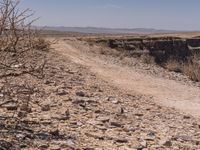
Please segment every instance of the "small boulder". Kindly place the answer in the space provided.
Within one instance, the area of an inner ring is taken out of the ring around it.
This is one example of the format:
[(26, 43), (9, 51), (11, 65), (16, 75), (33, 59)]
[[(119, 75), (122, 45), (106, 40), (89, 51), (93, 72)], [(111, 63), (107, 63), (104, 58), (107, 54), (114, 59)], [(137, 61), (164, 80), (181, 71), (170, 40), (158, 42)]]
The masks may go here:
[(171, 147), (172, 145), (172, 144), (171, 140), (167, 139), (164, 139), (162, 140), (158, 143), (162, 146)]
[(10, 142), (4, 140), (0, 140), (0, 148), (2, 148), (3, 150), (6, 149), (4, 150), (9, 150), (13, 149), (13, 144)]
[(122, 123), (121, 125), (120, 123), (115, 121), (111, 121), (110, 124), (110, 125), (116, 127), (120, 127), (118, 128), (122, 127)]
[(108, 122), (109, 122), (110, 118), (108, 117), (100, 117), (98, 118), (97, 119), (97, 120), (103, 122), (103, 123)]
[(43, 105), (41, 109), (43, 111), (50, 111), (50, 105), (46, 104), (48, 105)]
[(85, 97), (85, 93), (83, 91), (79, 91), (75, 93), (77, 94), (76, 95), (80, 97)]
[(32, 112), (32, 108), (30, 107), (26, 104), (22, 104), (20, 107), (20, 110), (23, 111), (28, 112), (26, 113), (31, 113)]
[(7, 110), (14, 111), (18, 109), (18, 108), (17, 104), (13, 103), (9, 103), (11, 104), (4, 105), (4, 106)]
[(185, 115), (184, 114), (183, 119), (190, 119), (191, 117), (187, 115)]
[(143, 148), (147, 148), (147, 141), (143, 140), (145, 141), (140, 142), (140, 144)]
[(49, 148), (49, 145), (47, 144), (42, 144), (41, 146), (40, 144), (38, 148), (41, 150), (45, 150)]
[(62, 89), (57, 89), (57, 90), (56, 94), (60, 96), (63, 96), (68, 94), (68, 92), (66, 90)]
[(50, 134), (53, 136), (59, 136), (60, 134), (60, 132), (57, 128), (56, 130), (50, 131)]
[(61, 146), (59, 145), (55, 145), (51, 147), (51, 150), (61, 150)]
[(119, 138), (121, 137), (117, 138), (116, 137), (115, 142), (120, 143), (128, 143), (128, 140), (125, 138)]
[(23, 118), (27, 116), (27, 112), (23, 111), (19, 111), (17, 115), (19, 116), (17, 117)]

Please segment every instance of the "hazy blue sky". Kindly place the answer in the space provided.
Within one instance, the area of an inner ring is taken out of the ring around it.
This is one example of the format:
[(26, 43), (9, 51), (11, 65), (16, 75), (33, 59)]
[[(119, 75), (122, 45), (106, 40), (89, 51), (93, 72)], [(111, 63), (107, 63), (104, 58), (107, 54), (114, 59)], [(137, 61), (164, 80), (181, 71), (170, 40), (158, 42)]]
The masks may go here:
[(41, 17), (39, 21), (37, 21), (37, 25), (60, 26), (73, 26), (84, 27), (89, 26), (100, 27), (123, 28), (148, 28), (165, 29), (188, 30), (200, 30), (200, 0), (22, 0), (21, 6), (24, 8), (28, 7), (35, 11), (37, 16)]

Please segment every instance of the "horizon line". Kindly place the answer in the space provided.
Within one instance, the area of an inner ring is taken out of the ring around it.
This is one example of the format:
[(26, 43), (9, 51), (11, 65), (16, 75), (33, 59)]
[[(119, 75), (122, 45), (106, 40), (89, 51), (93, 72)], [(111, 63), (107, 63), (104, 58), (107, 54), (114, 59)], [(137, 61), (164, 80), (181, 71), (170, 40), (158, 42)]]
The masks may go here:
[(120, 28), (116, 27), (105, 27), (89, 26), (71, 26), (57, 25), (53, 26), (55, 25), (33, 25), (36, 27), (49, 27), (60, 28), (58, 27), (62, 28), (60, 27), (69, 28), (90, 28), (99, 29), (103, 29), (118, 30), (129, 30), (144, 29), (150, 30), (163, 31), (171, 31), (186, 32), (200, 32), (200, 30), (193, 30), (187, 29), (189, 30), (184, 30), (168, 29), (163, 29), (153, 28), (149, 27), (151, 28), (145, 27), (134, 27), (136, 28), (132, 27), (126, 27), (128, 28), (124, 27), (118, 27)]

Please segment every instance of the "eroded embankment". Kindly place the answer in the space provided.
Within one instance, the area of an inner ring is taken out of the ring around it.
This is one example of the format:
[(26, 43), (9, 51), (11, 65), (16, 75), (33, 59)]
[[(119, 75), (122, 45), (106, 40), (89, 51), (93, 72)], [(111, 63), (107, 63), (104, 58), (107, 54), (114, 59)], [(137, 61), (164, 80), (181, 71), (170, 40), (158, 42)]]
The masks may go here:
[(127, 37), (123, 37), (125, 38), (113, 38), (97, 39), (93, 40), (93, 42), (115, 49), (122, 52), (123, 53), (128, 53), (129, 55), (130, 56), (139, 57), (143, 56), (152, 57), (154, 61), (155, 62), (165, 68), (171, 70), (169, 71), (174, 71), (183, 73), (190, 77), (191, 79), (196, 81), (200, 81), (200, 65), (199, 61), (200, 49), (200, 37), (185, 39), (187, 38), (169, 37), (158, 37), (154, 38), (146, 37), (133, 38)]

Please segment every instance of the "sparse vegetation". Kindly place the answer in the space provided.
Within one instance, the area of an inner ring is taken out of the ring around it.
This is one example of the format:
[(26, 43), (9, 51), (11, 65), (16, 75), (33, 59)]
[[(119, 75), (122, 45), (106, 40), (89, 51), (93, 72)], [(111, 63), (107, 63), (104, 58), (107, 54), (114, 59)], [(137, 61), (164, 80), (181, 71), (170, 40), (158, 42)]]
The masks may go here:
[[(142, 36), (139, 38), (125, 37), (123, 34), (121, 41), (117, 39), (119, 36), (113, 35), (106, 38), (107, 35), (86, 35), (70, 33), (68, 37), (63, 36), (56, 32), (46, 31), (42, 35), (33, 29), (31, 24), (36, 20), (32, 18), (33, 13), (28, 9), (22, 11), (18, 10), (19, 1), (13, 0), (0, 0), (0, 150), (36, 149), (41, 150), (50, 149), (54, 150), (65, 149), (101, 150), (108, 149), (200, 149), (200, 136), (199, 131), (200, 127), (199, 120), (196, 116), (200, 116), (199, 100), (200, 96), (199, 88), (200, 82), (191, 82), (190, 78), (195, 81), (200, 81), (200, 66), (199, 55), (192, 56), (186, 40), (175, 39), (168, 37), (149, 38)], [(198, 45), (200, 45), (200, 39), (193, 41), (191, 40), (191, 49), (198, 51)], [(44, 36), (48, 39), (56, 38), (55, 42), (47, 42)], [(54, 49), (50, 50), (51, 43)], [(97, 37), (97, 42), (92, 40)], [(184, 74), (188, 75), (190, 79), (183, 75)]]
[(189, 57), (188, 60), (184, 61), (182, 61), (175, 59), (171, 59), (166, 63), (165, 68), (169, 70), (170, 71), (172, 71), (185, 74), (186, 75), (192, 80), (198, 82), (200, 81), (200, 66), (199, 59), (198, 55), (196, 55)]

